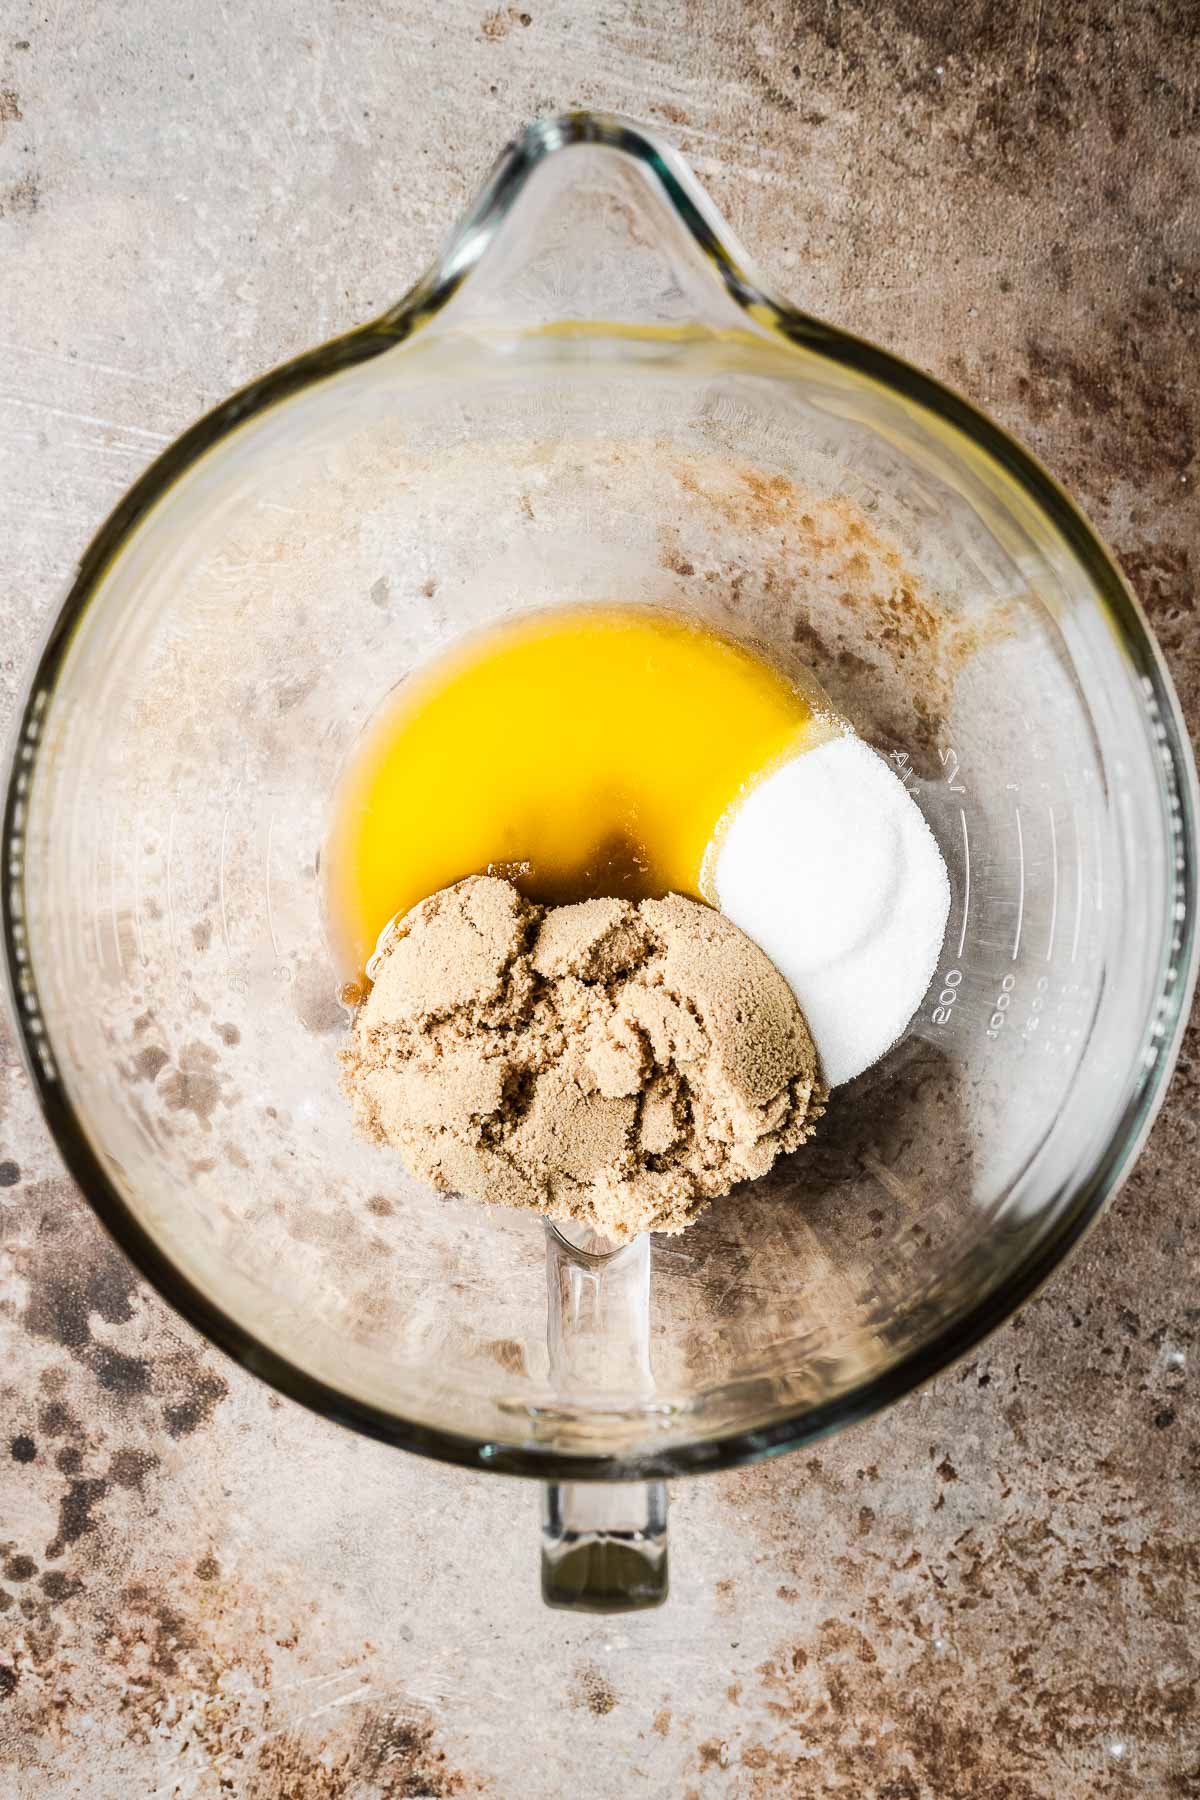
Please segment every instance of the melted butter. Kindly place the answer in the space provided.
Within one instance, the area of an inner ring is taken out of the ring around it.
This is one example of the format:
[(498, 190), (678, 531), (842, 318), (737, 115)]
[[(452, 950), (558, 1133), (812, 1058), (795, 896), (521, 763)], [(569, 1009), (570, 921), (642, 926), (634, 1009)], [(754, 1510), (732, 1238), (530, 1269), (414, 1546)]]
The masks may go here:
[(639, 607), (567, 608), (510, 623), (466, 642), (404, 683), (364, 735), (339, 787), (327, 859), (329, 909), (337, 947), (348, 969), (362, 971), (388, 921), (440, 888), (473, 873), (505, 874), (533, 899), (553, 904), (606, 894), (638, 899), (676, 891), (705, 899), (705, 859), (723, 816), (750, 781), (824, 732), (814, 706), (786, 676), (738, 643), (679, 615)]

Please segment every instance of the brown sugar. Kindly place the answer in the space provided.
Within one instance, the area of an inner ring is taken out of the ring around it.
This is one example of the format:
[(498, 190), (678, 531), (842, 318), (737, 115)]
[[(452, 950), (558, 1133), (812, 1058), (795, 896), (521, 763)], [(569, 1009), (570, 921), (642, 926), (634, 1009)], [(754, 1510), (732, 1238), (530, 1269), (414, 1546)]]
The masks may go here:
[(609, 898), (544, 909), (498, 877), (473, 877), (432, 895), (397, 924), (379, 957), (373, 989), (356, 1016), (342, 1078), (358, 1123), (372, 1138), (394, 1146), (417, 1178), (487, 1203), (519, 1206), (586, 1223), (618, 1243), (646, 1230), (679, 1232), (713, 1199), (766, 1170), (810, 1135), (827, 1099), (809, 1031), (789, 987), (762, 952), (720, 913), (679, 895), (637, 903)]

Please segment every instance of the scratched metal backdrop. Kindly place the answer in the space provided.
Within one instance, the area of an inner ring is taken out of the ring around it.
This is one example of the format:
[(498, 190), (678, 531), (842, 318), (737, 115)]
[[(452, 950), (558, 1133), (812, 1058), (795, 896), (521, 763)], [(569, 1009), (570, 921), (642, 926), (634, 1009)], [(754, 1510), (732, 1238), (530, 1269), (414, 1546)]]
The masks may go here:
[[(1121, 1201), (1067, 1273), (981, 1354), (887, 1417), (812, 1454), (678, 1489), (673, 1598), (663, 1613), (608, 1625), (542, 1614), (535, 1590), (532, 1490), (408, 1461), (297, 1412), (207, 1351), (132, 1275), (58, 1171), (9, 1046), (0, 1044), (0, 1791), (21, 1800), (230, 1795), (348, 1800), (489, 1794), (512, 1800), (646, 1795), (721, 1800), (834, 1795), (940, 1800), (1200, 1794), (1197, 1330), (1197, 1040), (1191, 1033), (1163, 1116)], [(398, 0), (212, 5), (206, 0), (5, 0), (0, 16), (0, 682), (6, 709), (59, 585), (96, 522), (150, 458), (196, 413), (255, 372), (381, 308), (415, 276), (508, 131), (529, 116), (581, 102), (627, 110), (669, 130), (783, 290), (957, 383), (1035, 446), (1106, 531), (1153, 617), (1195, 730), (1200, 711), (1195, 474), (1200, 258), (1196, 9), (1183, 2), (680, 0), (504, 7)], [(197, 1070), (154, 1071), (185, 1089)]]

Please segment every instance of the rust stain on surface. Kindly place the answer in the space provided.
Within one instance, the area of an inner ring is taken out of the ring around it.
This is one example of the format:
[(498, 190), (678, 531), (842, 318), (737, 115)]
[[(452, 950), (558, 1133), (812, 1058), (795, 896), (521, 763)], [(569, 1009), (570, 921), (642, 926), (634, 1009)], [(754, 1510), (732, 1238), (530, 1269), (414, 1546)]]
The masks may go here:
[[(854, 724), (881, 747), (909, 749), (924, 774), (938, 771), (936, 748), (958, 675), (972, 656), (1013, 633), (1015, 621), (1009, 604), (994, 601), (986, 611), (970, 618), (946, 603), (913, 570), (900, 547), (850, 499), (816, 494), (787, 478), (750, 467), (678, 460), (673, 466), (682, 501), (679, 518), (662, 526), (662, 566), (710, 585), (713, 597), (733, 615), (790, 643), (835, 704), (846, 705)], [(704, 534), (705, 514), (718, 528)]]

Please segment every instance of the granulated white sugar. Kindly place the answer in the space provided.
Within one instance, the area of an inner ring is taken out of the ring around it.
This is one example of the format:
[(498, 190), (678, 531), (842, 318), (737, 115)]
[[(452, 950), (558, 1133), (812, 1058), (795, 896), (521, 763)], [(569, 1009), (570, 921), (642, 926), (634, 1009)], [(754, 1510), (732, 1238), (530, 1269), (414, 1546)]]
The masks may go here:
[(951, 896), (946, 868), (933, 835), (903, 782), (862, 740), (846, 735), (793, 758), (752, 788), (726, 825), (712, 875), (720, 909), (765, 951), (790, 984), (806, 1017), (828, 1085), (844, 1084), (876, 1061), (899, 1039), (927, 990), (941, 949)]

